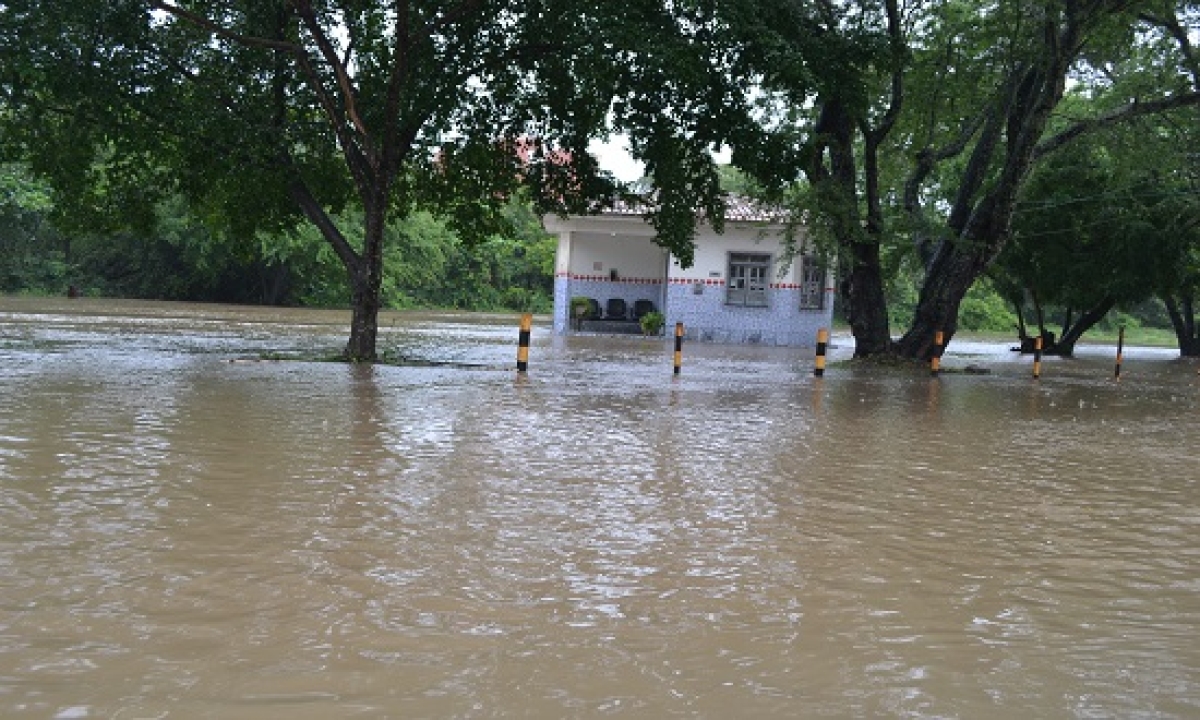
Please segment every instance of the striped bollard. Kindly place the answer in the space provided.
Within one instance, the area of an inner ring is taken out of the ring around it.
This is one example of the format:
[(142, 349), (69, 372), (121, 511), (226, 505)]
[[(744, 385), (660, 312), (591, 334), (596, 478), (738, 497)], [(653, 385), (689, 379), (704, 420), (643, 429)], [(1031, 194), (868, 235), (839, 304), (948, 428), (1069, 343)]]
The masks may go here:
[(1043, 345), (1043, 337), (1040, 335), (1035, 338), (1035, 347), (1033, 367), (1033, 377), (1035, 380), (1040, 378), (1041, 370), (1042, 353)]
[(1125, 336), (1125, 326), (1121, 325), (1119, 329), (1118, 344), (1114, 374), (1115, 379), (1119, 382), (1122, 367), (1123, 357), (1123, 348)]
[(678, 321), (675, 326), (674, 364), (673, 370), (673, 374), (677, 376), (681, 374), (682, 356), (682, 347), (684, 332), (684, 324)]
[(931, 375), (936, 378), (940, 373), (940, 361), (944, 348), (944, 331), (935, 331), (934, 345), (930, 362)]
[(522, 316), (520, 325), (518, 355), (517, 358), (517, 371), (522, 373), (527, 372), (532, 322), (532, 315), (527, 313)]
[(825, 327), (818, 330), (817, 337), (816, 354), (814, 372), (814, 377), (823, 377), (826, 365), (826, 358), (829, 336), (829, 332)]

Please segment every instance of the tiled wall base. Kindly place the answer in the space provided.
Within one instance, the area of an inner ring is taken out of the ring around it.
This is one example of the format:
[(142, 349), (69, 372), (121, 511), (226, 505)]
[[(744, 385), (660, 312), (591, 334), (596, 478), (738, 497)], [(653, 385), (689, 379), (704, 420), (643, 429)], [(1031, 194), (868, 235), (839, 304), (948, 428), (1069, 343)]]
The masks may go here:
[[(698, 295), (693, 284), (672, 284), (667, 286), (666, 311), (668, 332), (678, 322), (684, 322), (686, 340), (732, 344), (759, 344), (777, 346), (811, 347), (816, 344), (817, 330), (831, 326), (832, 310), (799, 310), (800, 290), (793, 288), (773, 288), (768, 291), (768, 306), (750, 308), (725, 305), (725, 288), (719, 285), (704, 286)], [(595, 298), (603, 305), (608, 298), (621, 297), (630, 307), (636, 299), (649, 299), (662, 309), (662, 285), (571, 279), (564, 276), (555, 279), (555, 333), (564, 334), (570, 329), (568, 318), (570, 296), (583, 296)], [(827, 298), (830, 306), (833, 298)]]

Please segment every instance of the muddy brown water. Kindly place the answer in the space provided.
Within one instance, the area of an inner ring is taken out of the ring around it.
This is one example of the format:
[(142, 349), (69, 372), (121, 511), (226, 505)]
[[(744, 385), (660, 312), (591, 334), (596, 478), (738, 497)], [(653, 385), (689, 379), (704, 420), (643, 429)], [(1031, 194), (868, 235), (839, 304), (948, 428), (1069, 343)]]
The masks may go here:
[(510, 316), (385, 314), (380, 346), (414, 361), (408, 366), (349, 366), (302, 359), (342, 345), (346, 314), (195, 305), (2, 298), (0, 313), (0, 718), (962, 717), (1194, 717), (1200, 714), (1200, 375), (1171, 351), (1131, 349), (1116, 384), (1111, 348), (1085, 348), (1078, 360), (1047, 360), (1041, 381), (1031, 381), (1028, 360), (991, 345), (953, 344), (943, 365), (985, 364), (990, 375), (869, 373), (842, 365), (844, 338), (824, 379), (812, 378), (810, 351), (689, 344), (676, 380), (667, 343), (639, 338), (553, 338), (544, 322), (536, 325), (528, 375), (514, 373), (517, 324)]

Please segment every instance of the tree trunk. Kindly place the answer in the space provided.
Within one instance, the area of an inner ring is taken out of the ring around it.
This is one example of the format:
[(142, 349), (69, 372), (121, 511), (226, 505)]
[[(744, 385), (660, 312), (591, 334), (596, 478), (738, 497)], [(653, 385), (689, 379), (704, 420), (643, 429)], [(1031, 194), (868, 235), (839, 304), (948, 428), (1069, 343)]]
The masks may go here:
[(1036, 290), (1031, 290), (1031, 297), (1034, 308), (1039, 336), (1045, 337), (1047, 334), (1045, 324), (1045, 318), (1044, 309)]
[(896, 351), (901, 357), (928, 361), (934, 351), (935, 334), (939, 331), (944, 333), (943, 345), (948, 344), (956, 331), (959, 306), (966, 293), (985, 268), (986, 260), (978, 244), (969, 242), (943, 243), (934, 259), (921, 292), (910, 328), (896, 344)]
[(1186, 293), (1179, 299), (1167, 294), (1163, 299), (1176, 334), (1181, 356), (1186, 357), (1200, 357), (1200, 339), (1197, 335), (1193, 300), (1190, 293)]
[(1064, 326), (1062, 335), (1047, 351), (1048, 353), (1065, 357), (1072, 357), (1078, 341), (1084, 334), (1102, 320), (1115, 305), (1115, 299), (1107, 297), (1098, 304), (1083, 313), (1076, 322)]
[(844, 281), (841, 294), (846, 306), (846, 315), (855, 340), (854, 357), (866, 357), (888, 353), (892, 349), (886, 299), (884, 295), (878, 244), (857, 242), (850, 245), (853, 263)]
[(1024, 306), (1019, 296), (1015, 296), (1009, 299), (1013, 306), (1017, 319), (1016, 327), (1019, 341), (1023, 344), (1028, 337), (1027, 328), (1024, 317)]
[(304, 183), (297, 178), (289, 188), (292, 198), (335, 250), (347, 272), (351, 288), (352, 313), (350, 335), (342, 357), (351, 362), (374, 362), (377, 358), (378, 315), (381, 305), (381, 293), (383, 262), (383, 238), (387, 218), (386, 187), (378, 188), (364, 204), (364, 236), (362, 252), (356, 252)]
[(377, 356), (378, 317), (381, 306), (381, 293), (383, 262), (383, 241), (386, 218), (386, 204), (382, 201), (369, 203), (364, 212), (364, 245), (357, 266), (351, 270), (352, 316), (350, 334), (343, 356), (347, 360), (353, 362), (376, 362)]
[(820, 140), (805, 173), (820, 196), (843, 262), (849, 262), (849, 268), (841, 284), (841, 292), (850, 326), (855, 339), (855, 357), (865, 357), (890, 352), (891, 342), (879, 249), (879, 220), (869, 211), (865, 229), (859, 203), (857, 165), (855, 159), (855, 120), (839, 97), (825, 98), (815, 130)]

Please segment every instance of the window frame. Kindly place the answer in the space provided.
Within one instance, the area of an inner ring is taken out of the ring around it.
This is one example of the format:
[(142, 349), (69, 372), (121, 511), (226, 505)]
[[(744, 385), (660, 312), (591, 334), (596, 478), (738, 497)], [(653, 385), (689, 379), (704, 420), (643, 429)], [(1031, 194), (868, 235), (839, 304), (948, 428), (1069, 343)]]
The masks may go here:
[(801, 257), (799, 276), (799, 310), (825, 310), (825, 283), (827, 272), (825, 265), (812, 255), (805, 255)]
[(769, 253), (738, 251), (728, 251), (727, 256), (727, 275), (725, 305), (733, 307), (760, 308), (769, 308), (770, 273), (774, 257)]

